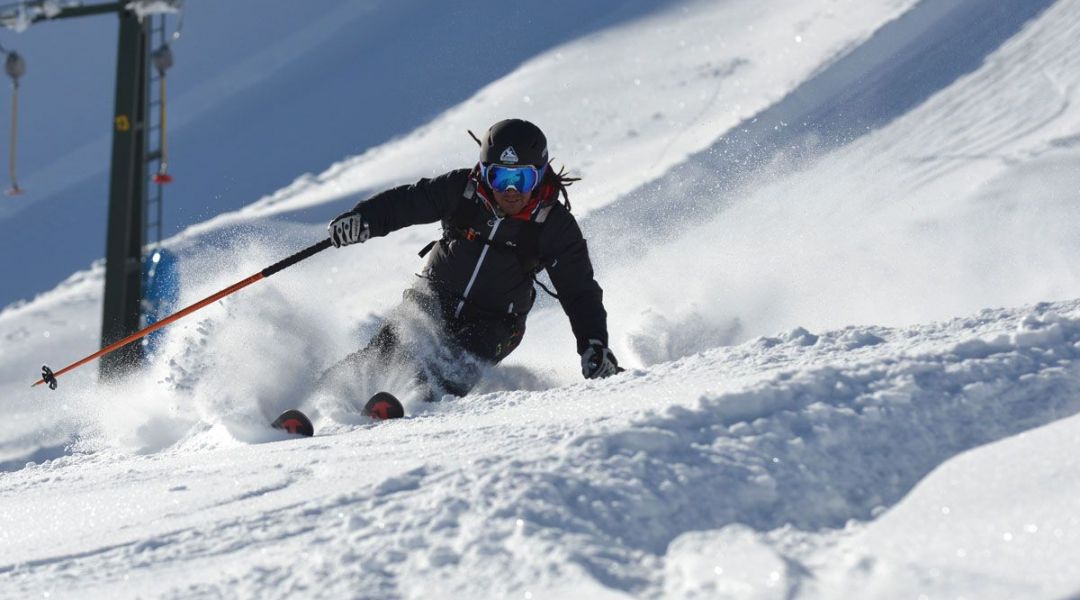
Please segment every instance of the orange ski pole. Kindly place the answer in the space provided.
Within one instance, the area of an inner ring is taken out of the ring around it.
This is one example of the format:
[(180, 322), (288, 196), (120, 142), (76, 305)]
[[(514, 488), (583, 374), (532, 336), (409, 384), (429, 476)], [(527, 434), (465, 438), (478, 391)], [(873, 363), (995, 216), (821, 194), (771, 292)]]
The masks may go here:
[(249, 277), (230, 286), (153, 324), (90, 355), (55, 372), (47, 366), (42, 366), (42, 377), (31, 386), (32, 387), (45, 383), (52, 389), (56, 389), (57, 385), (56, 378), (76, 368), (118, 349), (174, 322), (245, 287), (310, 257), (332, 246), (331, 239), (325, 239), (278, 262)]

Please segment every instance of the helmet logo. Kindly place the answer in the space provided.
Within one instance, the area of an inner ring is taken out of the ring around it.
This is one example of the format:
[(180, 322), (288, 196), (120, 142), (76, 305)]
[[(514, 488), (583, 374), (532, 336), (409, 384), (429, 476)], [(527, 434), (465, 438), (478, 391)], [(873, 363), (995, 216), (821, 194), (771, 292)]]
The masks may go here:
[(500, 162), (513, 164), (518, 162), (519, 158), (513, 147), (509, 146), (504, 150), (500, 156)]

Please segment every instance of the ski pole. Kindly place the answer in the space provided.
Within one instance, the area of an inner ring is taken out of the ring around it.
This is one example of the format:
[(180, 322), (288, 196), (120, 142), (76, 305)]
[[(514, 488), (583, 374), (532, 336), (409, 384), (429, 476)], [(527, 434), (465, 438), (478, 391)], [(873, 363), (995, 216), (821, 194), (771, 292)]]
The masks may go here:
[(222, 290), (106, 347), (54, 373), (48, 366), (42, 366), (42, 377), (31, 386), (32, 387), (45, 383), (52, 389), (56, 389), (57, 385), (56, 378), (86, 363), (112, 352), (212, 303), (232, 294), (249, 285), (274, 274), (314, 255), (332, 246), (332, 241), (328, 238), (298, 252), (272, 265), (253, 275)]

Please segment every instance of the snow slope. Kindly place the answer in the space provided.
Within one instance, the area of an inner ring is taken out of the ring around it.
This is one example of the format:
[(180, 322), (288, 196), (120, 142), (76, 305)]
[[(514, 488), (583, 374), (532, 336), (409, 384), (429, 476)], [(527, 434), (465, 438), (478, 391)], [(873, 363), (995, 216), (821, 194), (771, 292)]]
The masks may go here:
[[(1075, 460), (1080, 304), (1075, 271), (1079, 113), (1074, 107), (1080, 1), (963, 3), (817, 1), (790, 6), (782, 2), (680, 3), (544, 52), (415, 131), (238, 210), (190, 228), (169, 243), (184, 256), (184, 301), (200, 298), (323, 236), (324, 220), (364, 193), (473, 160), (465, 127), (480, 128), (503, 111), (532, 118), (549, 130), (558, 158), (588, 177), (571, 191), (605, 288), (616, 351), (630, 371), (602, 382), (580, 382), (564, 316), (550, 303), (531, 315), (525, 345), (472, 396), (433, 405), (409, 404), (410, 419), (372, 426), (348, 414), (356, 398), (304, 398), (314, 373), (363, 342), (417, 267), (412, 253), (436, 233), (423, 228), (317, 257), (175, 326), (144, 377), (111, 387), (97, 386), (92, 368), (66, 375), (56, 393), (25, 389), (41, 357), (77, 356), (95, 349), (101, 268), (81, 273), (32, 302), (0, 312), (0, 401), (13, 425), (0, 440), (0, 595), (106, 596), (545, 597), (1064, 597), (1078, 593)], [(320, 438), (288, 441), (265, 429), (265, 419), (300, 401), (314, 414)], [(535, 84), (557, 72), (569, 90), (558, 94)], [(634, 238), (652, 241), (645, 250), (621, 244)]]
[[(996, 310), (941, 324), (903, 329), (852, 328), (816, 335), (801, 329), (620, 376), (541, 392), (505, 392), (466, 398), (418, 412), (407, 421), (348, 428), (314, 439), (245, 444), (219, 424), (159, 452), (137, 457), (112, 449), (58, 458), (4, 475), (2, 578), (13, 597), (54, 590), (65, 595), (281, 595), (319, 593), (328, 597), (563, 595), (630, 595), (780, 597), (805, 586), (826, 598), (869, 583), (897, 596), (952, 542), (968, 548), (972, 559), (922, 584), (1050, 597), (1078, 588), (1080, 576), (1070, 565), (1080, 541), (1057, 503), (993, 517), (1006, 525), (963, 514), (965, 502), (1000, 467), (999, 452), (965, 470), (968, 487), (956, 499), (956, 479), (930, 478), (918, 492), (946, 498), (907, 501), (955, 508), (969, 524), (954, 524), (949, 541), (908, 540), (927, 508), (897, 526), (893, 513), (858, 534), (825, 551), (855, 553), (848, 562), (821, 558), (807, 550), (854, 520), (868, 520), (897, 503), (932, 469), (961, 452), (1080, 411), (1080, 383), (1071, 364), (1080, 348), (1080, 305), (1075, 302), (1016, 311)], [(1003, 571), (998, 567), (1024, 554), (994, 552), (1003, 541), (982, 533), (996, 526), (1024, 537), (1024, 526), (1044, 527), (1038, 554), (1057, 559)], [(1037, 470), (1012, 469), (1009, 491), (1045, 485)], [(1075, 477), (1064, 480), (1052, 496), (1068, 505), (1075, 492)], [(1070, 441), (1078, 434), (1076, 418), (1059, 424)], [(873, 551), (874, 541), (886, 548), (880, 560)]]

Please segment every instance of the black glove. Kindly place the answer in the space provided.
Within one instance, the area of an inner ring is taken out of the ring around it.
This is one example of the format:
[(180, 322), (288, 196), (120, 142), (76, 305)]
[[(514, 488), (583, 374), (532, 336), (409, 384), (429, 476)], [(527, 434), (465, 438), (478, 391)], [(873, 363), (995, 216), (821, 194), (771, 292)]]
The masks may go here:
[(369, 225), (363, 219), (360, 214), (354, 211), (349, 211), (335, 218), (328, 226), (330, 238), (335, 247), (339, 247), (356, 243), (363, 243), (371, 237)]
[(587, 379), (605, 378), (623, 371), (619, 366), (613, 353), (600, 340), (590, 339), (588, 348), (581, 355), (582, 374)]

